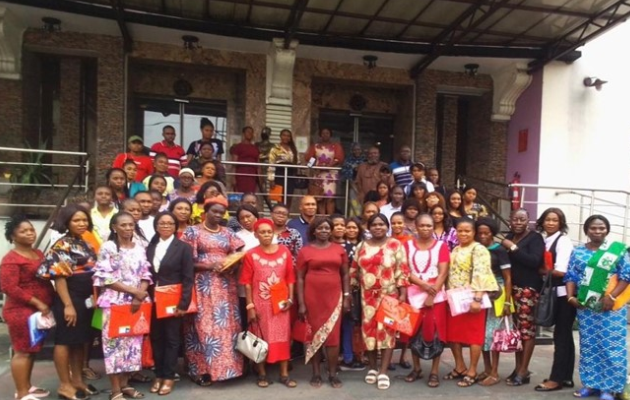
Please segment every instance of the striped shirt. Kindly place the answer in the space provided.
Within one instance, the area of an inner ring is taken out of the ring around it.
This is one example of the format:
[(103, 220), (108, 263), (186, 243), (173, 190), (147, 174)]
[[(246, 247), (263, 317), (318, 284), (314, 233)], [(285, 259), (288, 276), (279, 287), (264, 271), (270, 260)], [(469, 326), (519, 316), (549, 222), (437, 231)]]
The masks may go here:
[(408, 163), (404, 165), (397, 161), (393, 161), (389, 166), (392, 171), (392, 174), (397, 185), (403, 187), (403, 188), (410, 184), (413, 180), (410, 170), (413, 162), (409, 161)]
[(164, 141), (156, 143), (151, 146), (150, 156), (153, 161), (157, 153), (164, 153), (168, 158), (168, 174), (174, 178), (178, 178), (179, 172), (182, 166), (186, 165), (187, 159), (184, 149), (180, 146), (176, 144), (170, 146)]

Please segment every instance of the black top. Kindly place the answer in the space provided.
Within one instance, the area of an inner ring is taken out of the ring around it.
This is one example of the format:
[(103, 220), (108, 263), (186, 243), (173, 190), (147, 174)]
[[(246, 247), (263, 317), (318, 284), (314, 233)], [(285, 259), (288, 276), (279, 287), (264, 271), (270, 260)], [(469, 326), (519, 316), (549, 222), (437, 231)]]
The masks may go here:
[[(542, 278), (538, 270), (543, 266), (544, 260), (545, 245), (543, 237), (539, 233), (532, 231), (528, 231), (530, 232), (517, 243), (518, 250), (509, 253), (511, 264), (512, 284), (521, 288), (528, 287), (535, 288), (535, 290), (540, 291), (542, 284)], [(505, 237), (513, 241), (514, 234), (510, 233)]]
[(510, 264), (510, 259), (508, 253), (505, 248), (499, 245), (500, 246), (488, 248), (490, 252), (491, 258), (491, 268), (494, 275), (502, 278), (502, 273), (501, 266)]
[(193, 251), (189, 244), (182, 241), (175, 237), (169, 246), (163, 258), (160, 263), (159, 272), (156, 272), (153, 263), (157, 242), (152, 241), (147, 248), (147, 258), (151, 266), (151, 271), (154, 285), (159, 286), (163, 286), (177, 284), (182, 284), (182, 296), (177, 309), (183, 310), (187, 310), (191, 302), (194, 279), (194, 270)]

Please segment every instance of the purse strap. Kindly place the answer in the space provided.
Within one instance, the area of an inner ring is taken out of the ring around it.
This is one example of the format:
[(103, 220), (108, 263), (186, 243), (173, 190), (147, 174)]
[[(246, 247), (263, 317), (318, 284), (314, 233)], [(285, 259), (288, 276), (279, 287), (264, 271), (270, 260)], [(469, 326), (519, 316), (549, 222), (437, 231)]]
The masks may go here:
[(258, 333), (259, 337), (263, 340), (265, 340), (263, 334), (262, 330), (257, 320), (256, 322), (249, 324), (250, 328), (253, 328), (255, 325), (258, 329), (258, 332), (254, 332), (253, 330), (249, 329), (248, 330), (253, 333), (255, 334)]

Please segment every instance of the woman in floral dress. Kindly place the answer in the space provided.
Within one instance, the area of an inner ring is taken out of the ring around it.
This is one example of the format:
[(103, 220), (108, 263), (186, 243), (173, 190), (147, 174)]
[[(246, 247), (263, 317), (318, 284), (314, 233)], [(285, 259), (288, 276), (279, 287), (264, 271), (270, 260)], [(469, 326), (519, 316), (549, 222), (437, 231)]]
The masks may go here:
[[(305, 154), (305, 159), (307, 162), (314, 157), (316, 161), (315, 165), (321, 167), (337, 167), (343, 165), (344, 157), (343, 149), (339, 143), (331, 142), (332, 132), (329, 128), (322, 128), (319, 133), (320, 139), (320, 143), (312, 144)], [(322, 196), (318, 198), (318, 213), (330, 215), (334, 213), (335, 209), (334, 197), (337, 190), (337, 183), (339, 179), (339, 172), (335, 170), (316, 170), (315, 177), (315, 183), (322, 188), (321, 193), (310, 193), (308, 194)]]
[(200, 224), (190, 227), (185, 231), (182, 240), (192, 246), (195, 265), (195, 289), (197, 293), (198, 312), (186, 320), (184, 324), (185, 355), (188, 362), (189, 373), (192, 380), (200, 386), (209, 386), (215, 381), (221, 381), (239, 377), (243, 372), (243, 359), (241, 354), (234, 349), (234, 338), (241, 328), (241, 324), (238, 307), (237, 284), (236, 275), (231, 272), (220, 272), (226, 257), (244, 246), (244, 242), (230, 230), (219, 225), (227, 209), (227, 201), (223, 195), (207, 199), (204, 204), (205, 220)]
[[(390, 226), (387, 219), (383, 214), (376, 214), (369, 218), (367, 225), (372, 237), (364, 241), (358, 246), (351, 270), (351, 277), (354, 285), (357, 281), (361, 288), (362, 306), (362, 333), (369, 360), (369, 370), (364, 381), (369, 384), (374, 384), (378, 382), (378, 389), (389, 389), (390, 383), (387, 371), (392, 357), (396, 342), (396, 332), (376, 321), (375, 316), (383, 297), (388, 296), (397, 297), (403, 303), (406, 299), (406, 287), (408, 286), (409, 272), (406, 255), (402, 244), (395, 239), (386, 237)], [(377, 350), (382, 350), (381, 365), (377, 371)]]
[[(266, 361), (257, 365), (258, 371), (258, 386), (264, 388), (270, 384), (266, 377), (265, 363), (279, 363), (280, 371), (280, 382), (290, 388), (297, 387), (296, 382), (289, 378), (288, 363), (290, 358), (291, 326), (290, 309), (293, 303), (295, 276), (291, 252), (284, 246), (272, 243), (274, 236), (274, 223), (268, 219), (260, 219), (254, 225), (254, 234), (261, 245), (249, 250), (244, 258), (240, 283), (245, 285), (248, 321), (250, 325), (258, 325), (264, 339), (269, 345), (269, 351)], [(274, 313), (272, 303), (270, 288), (279, 283), (285, 284), (288, 289), (288, 297), (284, 306), (279, 313)]]
[[(111, 306), (132, 304), (132, 310), (138, 310), (142, 302), (150, 302), (147, 289), (151, 281), (150, 266), (146, 258), (144, 247), (133, 240), (135, 224), (132, 214), (121, 212), (112, 217), (110, 224), (111, 231), (110, 240), (102, 245), (93, 277), (94, 286), (101, 289), (96, 305), (103, 310), (102, 342), (106, 372), (109, 376), (112, 389), (110, 400), (121, 400), (125, 398), (141, 398), (145, 396), (132, 387), (127, 385), (129, 373), (142, 370), (142, 356), (141, 352), (143, 339), (143, 335), (118, 337), (109, 337)], [(151, 315), (140, 315), (139, 325), (145, 319), (144, 324), (150, 325)]]

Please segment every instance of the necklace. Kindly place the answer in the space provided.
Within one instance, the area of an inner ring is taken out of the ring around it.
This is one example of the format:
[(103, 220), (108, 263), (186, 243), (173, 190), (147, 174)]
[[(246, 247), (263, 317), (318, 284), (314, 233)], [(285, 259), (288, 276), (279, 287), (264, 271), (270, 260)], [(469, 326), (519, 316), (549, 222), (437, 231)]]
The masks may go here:
[(221, 230), (220, 226), (215, 230), (213, 230), (206, 226), (206, 222), (205, 222), (201, 224), (203, 228), (207, 231), (211, 233), (217, 233)]

